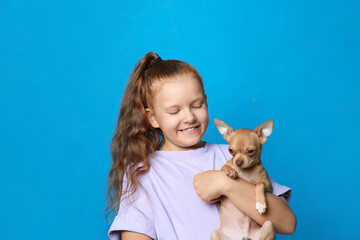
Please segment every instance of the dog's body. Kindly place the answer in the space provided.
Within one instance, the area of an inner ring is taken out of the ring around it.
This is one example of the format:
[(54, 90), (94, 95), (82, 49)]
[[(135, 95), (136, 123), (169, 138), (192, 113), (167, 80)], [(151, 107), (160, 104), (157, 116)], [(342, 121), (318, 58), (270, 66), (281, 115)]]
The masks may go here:
[[(255, 185), (256, 208), (261, 215), (267, 210), (265, 192), (272, 192), (272, 187), (267, 173), (261, 161), (261, 157), (262, 145), (267, 141), (267, 137), (271, 134), (273, 126), (273, 121), (269, 121), (261, 125), (254, 130), (244, 129), (233, 130), (231, 127), (221, 120), (215, 119), (215, 122), (220, 132), (229, 143), (229, 151), (233, 156), (221, 169), (231, 178), (235, 179), (239, 177)], [(275, 240), (275, 232), (272, 224), (269, 220), (261, 226), (237, 209), (229, 199), (223, 197), (220, 202), (221, 225), (219, 229), (214, 231), (211, 236), (211, 240), (241, 240), (245, 239), (262, 240)]]

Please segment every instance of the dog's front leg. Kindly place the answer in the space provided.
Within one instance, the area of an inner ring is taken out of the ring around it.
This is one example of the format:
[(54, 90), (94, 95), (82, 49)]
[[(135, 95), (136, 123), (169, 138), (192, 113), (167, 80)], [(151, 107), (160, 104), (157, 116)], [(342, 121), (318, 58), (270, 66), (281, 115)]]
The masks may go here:
[(261, 214), (265, 213), (265, 212), (267, 208), (265, 193), (265, 184), (264, 182), (260, 182), (255, 185), (255, 190), (256, 208), (260, 215)]
[(233, 166), (232, 158), (226, 162), (221, 169), (221, 171), (225, 172), (227, 176), (233, 179), (236, 179), (238, 177), (238, 173), (236, 171)]

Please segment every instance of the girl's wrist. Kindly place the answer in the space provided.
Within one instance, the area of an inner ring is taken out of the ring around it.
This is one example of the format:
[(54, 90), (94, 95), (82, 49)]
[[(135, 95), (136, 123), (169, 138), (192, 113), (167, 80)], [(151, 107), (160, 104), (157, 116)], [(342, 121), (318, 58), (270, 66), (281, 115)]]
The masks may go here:
[(226, 179), (224, 180), (224, 184), (223, 195), (227, 197), (229, 197), (235, 190), (240, 188), (245, 187), (247, 182), (240, 178), (234, 179), (232, 179), (225, 175)]
[(223, 172), (223, 180), (222, 178), (223, 184), (222, 183), (223, 187), (222, 195), (223, 195), (227, 197), (229, 196), (229, 195), (233, 190), (236, 184), (234, 183), (238, 180), (234, 180), (227, 176), (226, 175), (223, 171), (222, 174)]

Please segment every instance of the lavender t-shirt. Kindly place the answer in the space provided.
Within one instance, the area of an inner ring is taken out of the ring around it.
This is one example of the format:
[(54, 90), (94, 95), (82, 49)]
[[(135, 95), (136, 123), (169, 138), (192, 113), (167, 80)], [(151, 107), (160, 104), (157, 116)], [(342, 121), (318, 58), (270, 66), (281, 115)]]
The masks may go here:
[[(143, 187), (138, 189), (135, 202), (131, 204), (126, 197), (121, 203), (118, 214), (115, 218), (109, 230), (109, 237), (113, 240), (119, 240), (122, 230), (132, 231), (144, 234), (154, 239), (165, 240), (174, 240), (178, 239), (183, 240), (209, 240), (212, 231), (216, 229), (220, 226), (220, 221), (219, 212), (217, 204), (209, 204), (202, 200), (197, 194), (193, 186), (193, 179), (196, 174), (208, 170), (219, 170), (231, 156), (228, 152), (228, 145), (221, 145), (206, 143), (204, 147), (195, 150), (181, 151), (157, 151), (151, 159), (151, 169), (140, 179)], [(282, 195), (289, 201), (291, 197), (291, 189), (278, 184), (271, 179), (273, 187), (273, 194), (278, 195)]]

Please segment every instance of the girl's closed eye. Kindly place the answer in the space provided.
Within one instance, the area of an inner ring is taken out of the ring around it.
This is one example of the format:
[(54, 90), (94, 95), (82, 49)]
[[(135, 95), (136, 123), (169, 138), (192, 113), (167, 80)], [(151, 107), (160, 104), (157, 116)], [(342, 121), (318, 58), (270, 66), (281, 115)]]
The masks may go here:
[(201, 103), (202, 104), (193, 105), (193, 108), (201, 108), (203, 104)]
[(203, 106), (204, 102), (203, 101), (198, 103), (197, 103), (193, 105), (193, 108), (201, 108)]
[(177, 109), (173, 109), (175, 110), (170, 110), (168, 113), (171, 115), (175, 115), (176, 114), (181, 110)]

